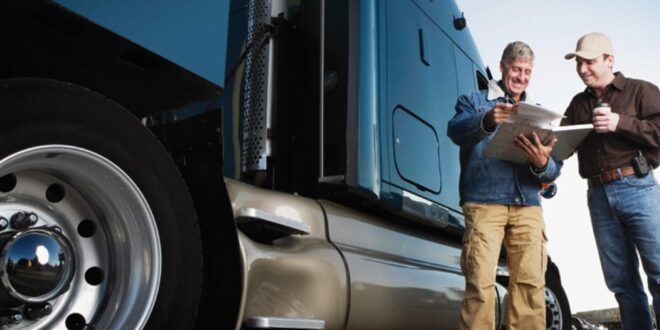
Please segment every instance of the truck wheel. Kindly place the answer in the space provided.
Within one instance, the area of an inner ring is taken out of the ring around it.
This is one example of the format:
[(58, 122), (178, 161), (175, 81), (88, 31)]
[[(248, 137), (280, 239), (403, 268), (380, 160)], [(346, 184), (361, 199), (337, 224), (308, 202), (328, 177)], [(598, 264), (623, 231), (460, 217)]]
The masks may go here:
[(202, 265), (201, 243), (192, 201), (173, 161), (158, 141), (124, 108), (97, 93), (66, 83), (40, 79), (13, 79), (0, 82), (0, 250), (0, 323), (19, 328), (60, 329), (166, 329), (189, 329), (193, 327), (200, 296)]
[(558, 269), (555, 264), (548, 260), (548, 270), (545, 275), (546, 285), (545, 291), (546, 309), (546, 328), (549, 330), (568, 330), (572, 329), (571, 320), (572, 317), (567, 297), (561, 283)]

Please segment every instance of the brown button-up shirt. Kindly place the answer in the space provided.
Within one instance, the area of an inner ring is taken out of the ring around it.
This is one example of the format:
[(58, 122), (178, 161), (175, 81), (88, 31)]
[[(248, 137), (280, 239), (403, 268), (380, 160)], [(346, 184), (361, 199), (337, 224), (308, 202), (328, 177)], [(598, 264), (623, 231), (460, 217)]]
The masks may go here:
[(657, 86), (645, 81), (627, 78), (622, 73), (617, 72), (613, 81), (608, 87), (601, 100), (588, 88), (575, 96), (572, 100), (565, 113), (566, 117), (561, 121), (561, 125), (583, 124), (592, 122), (592, 109), (600, 102), (609, 103), (612, 111), (619, 114), (619, 119), (615, 132), (603, 133), (591, 132), (577, 149), (580, 175), (585, 178), (599, 174), (605, 171), (631, 165), (631, 159), (641, 151), (654, 169), (660, 163), (660, 92)]

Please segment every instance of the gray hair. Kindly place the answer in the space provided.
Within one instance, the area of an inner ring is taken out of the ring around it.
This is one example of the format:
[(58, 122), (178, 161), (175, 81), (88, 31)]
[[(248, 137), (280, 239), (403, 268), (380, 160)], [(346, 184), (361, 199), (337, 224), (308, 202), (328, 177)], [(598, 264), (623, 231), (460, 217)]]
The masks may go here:
[(534, 53), (530, 46), (523, 42), (519, 41), (515, 41), (508, 44), (505, 48), (502, 54), (501, 60), (501, 64), (506, 66), (512, 63), (517, 60), (521, 60), (527, 62), (533, 63), (534, 59)]

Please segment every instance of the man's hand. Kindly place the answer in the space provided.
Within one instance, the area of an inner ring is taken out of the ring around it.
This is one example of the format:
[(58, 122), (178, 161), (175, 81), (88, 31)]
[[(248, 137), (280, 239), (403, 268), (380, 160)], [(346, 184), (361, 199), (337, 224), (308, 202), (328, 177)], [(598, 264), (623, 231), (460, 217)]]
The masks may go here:
[(619, 114), (601, 109), (596, 108), (593, 113), (592, 118), (595, 130), (600, 133), (615, 132), (619, 119)]
[(493, 131), (495, 128), (495, 126), (507, 120), (514, 111), (514, 106), (511, 104), (503, 103), (499, 103), (485, 114), (483, 121), (484, 128), (488, 131)]
[(541, 142), (539, 137), (536, 132), (532, 132), (532, 141), (520, 133), (515, 139), (514, 142), (528, 157), (534, 168), (539, 170), (545, 168), (548, 163), (550, 154), (557, 140), (555, 136), (545, 145)]

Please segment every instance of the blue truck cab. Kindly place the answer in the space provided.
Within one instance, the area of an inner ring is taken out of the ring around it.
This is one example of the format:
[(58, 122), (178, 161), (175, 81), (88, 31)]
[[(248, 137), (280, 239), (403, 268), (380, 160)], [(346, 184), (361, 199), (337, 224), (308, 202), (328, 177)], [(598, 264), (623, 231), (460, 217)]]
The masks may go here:
[[(458, 196), (459, 151), (445, 132), (458, 95), (487, 87), (487, 74), (469, 30), (469, 20), (453, 1), (413, 0), (210, 0), (141, 2), (52, 0), (0, 4), (0, 34), (9, 46), (0, 58), (0, 141), (0, 325), (12, 329), (182, 329), (229, 328), (364, 329), (457, 328), (465, 283), (459, 263), (464, 222)], [(551, 262), (546, 275), (547, 329), (570, 329), (570, 310), (556, 266)], [(497, 328), (505, 328), (508, 274), (504, 258), (497, 270)]]

